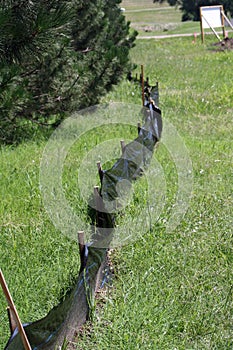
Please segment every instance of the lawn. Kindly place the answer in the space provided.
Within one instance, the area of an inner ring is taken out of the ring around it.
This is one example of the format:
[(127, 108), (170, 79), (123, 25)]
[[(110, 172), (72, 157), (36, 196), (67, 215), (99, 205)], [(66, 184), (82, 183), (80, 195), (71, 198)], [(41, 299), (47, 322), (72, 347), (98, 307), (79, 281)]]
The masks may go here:
[[(174, 34), (188, 34), (201, 33), (200, 22), (195, 22), (191, 21), (181, 22), (182, 14), (178, 7), (170, 6), (166, 1), (161, 4), (155, 3), (151, 0), (137, 0), (139, 1), (122, 0), (121, 6), (125, 9), (124, 13), (127, 20), (131, 22), (132, 28), (136, 29), (141, 37), (150, 35), (153, 36), (165, 35)], [(217, 32), (222, 33), (221, 28), (216, 28)], [(212, 34), (211, 30), (204, 30), (207, 34), (207, 32)]]
[(159, 35), (179, 33), (192, 33), (200, 31), (200, 24), (197, 22), (181, 22), (182, 15), (178, 8), (169, 6), (167, 2), (162, 3), (164, 4), (153, 3), (153, 0), (135, 1), (123, 0), (121, 6), (126, 9), (124, 13), (127, 20), (131, 22), (131, 26), (138, 31), (140, 36), (147, 35)]
[[(152, 85), (159, 81), (160, 105), (165, 123), (165, 137), (168, 123), (176, 129), (192, 163), (193, 180), (190, 203), (184, 216), (173, 230), (165, 230), (172, 215), (178, 189), (182, 187), (182, 175), (179, 183), (177, 161), (171, 157), (180, 143), (174, 138), (173, 148), (168, 148), (169, 139), (164, 138), (156, 151), (152, 166), (161, 169), (162, 180), (161, 189), (164, 201), (159, 217), (148, 230), (144, 230), (136, 217), (148, 202), (148, 184), (143, 179), (136, 187), (132, 202), (126, 212), (126, 231), (129, 226), (127, 217), (135, 222), (137, 239), (133, 242), (112, 251), (111, 258), (114, 269), (112, 285), (97, 298), (97, 307), (92, 324), (85, 327), (77, 340), (77, 349), (125, 349), (192, 350), (209, 349), (224, 350), (233, 348), (233, 287), (232, 180), (232, 155), (233, 73), (232, 68), (233, 52), (217, 52), (213, 50), (214, 36), (209, 36), (203, 46), (199, 37), (196, 43), (192, 43), (193, 38), (180, 38), (161, 40), (138, 40), (131, 54), (132, 61), (138, 65), (133, 74), (140, 73), (140, 64), (144, 65), (145, 76), (149, 77)], [(1, 146), (0, 157), (0, 211), (1, 247), (0, 264), (23, 322), (32, 321), (44, 316), (59, 299), (70, 285), (79, 267), (78, 249), (76, 243), (60, 233), (50, 220), (44, 208), (39, 186), (40, 161), (48, 138), (38, 134), (30, 141), (24, 141), (18, 146)], [(133, 139), (136, 132), (132, 129), (119, 127), (115, 129), (97, 130), (83, 136), (82, 142), (73, 149), (64, 167), (64, 184), (67, 197), (74, 205), (81, 218), (85, 212), (85, 202), (80, 205), (76, 178), (82, 158), (102, 141), (114, 138)], [(103, 103), (111, 101), (136, 105), (141, 103), (140, 86), (124, 80), (103, 99)], [(0, 348), (4, 347), (9, 335), (5, 298), (0, 292)], [(129, 10), (137, 9), (139, 4), (134, 0)], [(122, 5), (127, 12), (126, 0)]]

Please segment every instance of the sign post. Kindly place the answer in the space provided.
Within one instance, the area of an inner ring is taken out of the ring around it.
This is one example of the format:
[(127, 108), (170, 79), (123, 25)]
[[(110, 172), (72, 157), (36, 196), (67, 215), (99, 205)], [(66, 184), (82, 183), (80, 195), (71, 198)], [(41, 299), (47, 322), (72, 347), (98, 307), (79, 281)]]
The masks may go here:
[(221, 39), (217, 33), (214, 28), (222, 28), (223, 36), (225, 39), (225, 32), (224, 19), (225, 17), (223, 7), (222, 5), (217, 5), (215, 6), (208, 6), (200, 7), (200, 14), (201, 26), (202, 42), (204, 42), (204, 29), (208, 28), (211, 29), (220, 42), (222, 40)]

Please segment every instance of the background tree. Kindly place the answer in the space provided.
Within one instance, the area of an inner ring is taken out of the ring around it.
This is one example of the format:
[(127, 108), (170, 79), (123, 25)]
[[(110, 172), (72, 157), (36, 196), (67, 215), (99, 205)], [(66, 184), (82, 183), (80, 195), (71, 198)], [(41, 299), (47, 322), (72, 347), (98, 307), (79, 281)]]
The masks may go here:
[[(233, 16), (233, 1), (231, 0), (197, 0), (193, 1), (187, 0), (167, 0), (168, 4), (172, 6), (176, 6), (181, 10), (183, 14), (182, 17), (182, 21), (191, 20), (198, 21), (200, 20), (200, 16), (199, 7), (204, 6), (206, 6), (223, 5), (225, 11), (228, 15)], [(159, 2), (157, 3), (162, 3), (166, 0), (153, 0), (154, 3)]]
[(95, 0), (91, 1), (75, 0), (70, 1), (54, 0), (39, 0), (35, 2), (28, 0), (6, 0), (0, 2), (0, 23), (1, 27), (0, 38), (0, 107), (1, 139), (13, 137), (16, 129), (28, 120), (41, 124), (55, 123), (55, 126), (69, 112), (98, 103), (100, 97), (119, 81), (129, 68), (129, 51), (133, 44), (136, 37), (136, 32), (129, 33), (129, 26), (119, 7), (120, 0)]

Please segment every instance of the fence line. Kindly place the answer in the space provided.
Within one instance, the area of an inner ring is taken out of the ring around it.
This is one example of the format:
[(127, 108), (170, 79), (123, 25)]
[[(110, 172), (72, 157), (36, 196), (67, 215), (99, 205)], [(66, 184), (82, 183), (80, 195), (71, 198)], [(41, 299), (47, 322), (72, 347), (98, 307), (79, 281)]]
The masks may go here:
[[(117, 192), (116, 187), (119, 179), (123, 179), (127, 180), (131, 183), (143, 175), (142, 168), (149, 166), (152, 154), (155, 147), (161, 136), (162, 128), (161, 112), (158, 106), (159, 98), (158, 87), (158, 83), (154, 86), (150, 86), (148, 77), (145, 82), (143, 76), (136, 80), (130, 74), (130, 80), (139, 82), (144, 84), (142, 100), (146, 110), (145, 118), (143, 126), (138, 125), (138, 134), (134, 141), (126, 145), (122, 140), (121, 144), (122, 150), (122, 155), (116, 162), (112, 168), (104, 171), (98, 161), (97, 166), (101, 184), (100, 188), (94, 187), (94, 198), (96, 207), (89, 212), (91, 219), (93, 229), (92, 238), (92, 244), (84, 244), (84, 231), (78, 232), (78, 240), (81, 264), (79, 273), (74, 286), (66, 295), (65, 299), (58, 305), (53, 308), (45, 317), (35, 322), (23, 325), (23, 329), (25, 332), (32, 350), (53, 350), (57, 345), (61, 346), (64, 341), (72, 341), (77, 331), (87, 320), (91, 318), (94, 302), (93, 302), (97, 288), (105, 280), (106, 274), (108, 248), (111, 242), (114, 232), (115, 214), (109, 213), (106, 207), (106, 202), (113, 199), (117, 200)], [(5, 346), (4, 350), (24, 350), (25, 348), (17, 328), (12, 333), (10, 338)], [(140, 157), (136, 160), (134, 151), (135, 143), (139, 145)]]

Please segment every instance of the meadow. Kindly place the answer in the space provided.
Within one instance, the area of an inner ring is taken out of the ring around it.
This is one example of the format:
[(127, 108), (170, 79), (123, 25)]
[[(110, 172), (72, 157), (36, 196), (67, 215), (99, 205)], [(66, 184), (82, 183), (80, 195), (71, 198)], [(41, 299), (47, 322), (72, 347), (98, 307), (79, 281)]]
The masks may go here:
[[(166, 231), (166, 224), (170, 217), (178, 188), (176, 163), (171, 157), (162, 139), (154, 157), (156, 162), (162, 167), (166, 186), (165, 203), (159, 217), (149, 230), (144, 231), (139, 223), (137, 229), (138, 240), (114, 250), (110, 254), (114, 272), (112, 284), (96, 298), (96, 310), (91, 324), (86, 325), (77, 339), (76, 349), (105, 349), (212, 350), (229, 350), (233, 348), (233, 258), (232, 207), (233, 201), (232, 154), (233, 74), (232, 67), (233, 51), (216, 51), (214, 36), (209, 36), (203, 46), (199, 37), (194, 44), (191, 37), (160, 40), (137, 40), (131, 54), (131, 61), (138, 65), (133, 74), (140, 74), (140, 64), (144, 65), (145, 76), (149, 77), (151, 84), (159, 82), (160, 102), (163, 118), (174, 125), (185, 145), (192, 163), (193, 183), (190, 203), (184, 216), (174, 230)], [(54, 226), (45, 210), (39, 186), (40, 161), (50, 134), (37, 131), (31, 140), (24, 140), (18, 145), (1, 145), (0, 156), (0, 228), (1, 232), (0, 247), (0, 266), (4, 274), (21, 318), (23, 322), (32, 321), (44, 316), (59, 300), (72, 283), (80, 265), (77, 243), (63, 235)], [(135, 138), (135, 130), (121, 128), (116, 130), (102, 129), (83, 136), (81, 141), (72, 152), (64, 167), (63, 182), (67, 197), (76, 209), (78, 215), (84, 219), (86, 213), (85, 203), (79, 201), (79, 191), (77, 187), (78, 166), (84, 156), (99, 143), (112, 137), (131, 139)], [(105, 103), (113, 101), (141, 105), (140, 86), (125, 79), (101, 101)], [(142, 182), (135, 187), (135, 194), (127, 215), (138, 215), (147, 195), (146, 183)], [(0, 349), (4, 347), (9, 335), (5, 298), (0, 292)], [(132, 10), (137, 9), (139, 1), (130, 1)], [(166, 25), (166, 15), (161, 22)], [(121, 6), (127, 8), (124, 0)]]
[(200, 26), (199, 22), (181, 22), (182, 13), (180, 11), (177, 7), (172, 7), (166, 2), (161, 4), (155, 3), (151, 0), (143, 0), (145, 1), (137, 0), (138, 1), (123, 0), (121, 4), (125, 11), (125, 15), (127, 20), (131, 21), (131, 26), (137, 30), (140, 36), (151, 35), (161, 35), (181, 33), (189, 33), (200, 32)]

